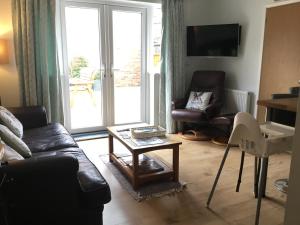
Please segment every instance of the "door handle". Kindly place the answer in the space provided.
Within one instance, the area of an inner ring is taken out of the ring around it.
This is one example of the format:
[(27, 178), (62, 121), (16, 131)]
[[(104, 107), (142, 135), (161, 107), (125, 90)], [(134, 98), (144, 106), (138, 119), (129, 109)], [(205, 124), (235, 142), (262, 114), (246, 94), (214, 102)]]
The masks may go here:
[(101, 79), (104, 78), (106, 78), (106, 64), (103, 64), (100, 68), (100, 75)]
[(113, 66), (115, 65), (111, 64), (111, 78), (115, 77), (114, 76), (115, 71), (120, 71), (120, 69), (113, 68), (115, 67)]

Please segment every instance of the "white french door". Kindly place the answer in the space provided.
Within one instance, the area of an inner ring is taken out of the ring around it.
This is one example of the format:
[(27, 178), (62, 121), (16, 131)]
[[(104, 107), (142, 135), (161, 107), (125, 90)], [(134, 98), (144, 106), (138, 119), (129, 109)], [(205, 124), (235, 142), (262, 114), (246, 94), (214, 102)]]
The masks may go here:
[(125, 124), (145, 121), (145, 91), (146, 57), (145, 58), (146, 41), (145, 10), (138, 8), (114, 6), (107, 6), (108, 20), (108, 42), (111, 42), (106, 46), (109, 46), (108, 69), (110, 76), (110, 95), (109, 104), (111, 104), (111, 108), (110, 121), (111, 124)]
[(130, 5), (111, 5), (95, 3), (86, 3), (70, 2), (68, 1), (64, 3), (62, 15), (64, 51), (64, 65), (68, 75), (66, 81), (65, 90), (66, 125), (73, 133), (100, 130), (110, 125), (125, 124), (144, 122), (146, 119), (146, 105), (148, 101), (146, 95), (146, 8), (140, 7), (134, 7)]

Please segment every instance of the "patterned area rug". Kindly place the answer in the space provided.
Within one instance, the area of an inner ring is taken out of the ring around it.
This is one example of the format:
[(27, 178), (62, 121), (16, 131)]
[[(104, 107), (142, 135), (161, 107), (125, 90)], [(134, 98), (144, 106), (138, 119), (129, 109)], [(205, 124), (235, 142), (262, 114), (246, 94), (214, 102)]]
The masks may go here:
[(139, 201), (148, 200), (152, 198), (156, 198), (166, 196), (174, 195), (179, 192), (183, 191), (186, 187), (187, 184), (184, 182), (174, 182), (172, 181), (158, 182), (144, 185), (137, 190), (134, 190), (129, 182), (119, 170), (111, 163), (109, 161), (108, 155), (101, 155), (100, 158), (116, 178), (124, 189), (136, 200)]

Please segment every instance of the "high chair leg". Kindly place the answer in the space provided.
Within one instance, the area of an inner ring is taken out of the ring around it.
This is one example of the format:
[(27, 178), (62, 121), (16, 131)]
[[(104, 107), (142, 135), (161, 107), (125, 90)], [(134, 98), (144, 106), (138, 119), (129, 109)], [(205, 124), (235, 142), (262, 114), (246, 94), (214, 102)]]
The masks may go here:
[(236, 192), (239, 192), (241, 181), (243, 170), (244, 161), (245, 155), (245, 153), (246, 152), (242, 151), (241, 158), (240, 167), (238, 180), (236, 188)]
[(261, 167), (261, 159), (259, 157), (255, 157), (254, 175), (254, 195), (256, 199), (258, 196), (258, 186), (259, 178)]
[(209, 205), (215, 190), (217, 184), (221, 173), (227, 157), (229, 152), (229, 149), (232, 147), (230, 146), (232, 145), (228, 144), (225, 151), (220, 167), (217, 174), (212, 188), (207, 202), (207, 207), (209, 207)]
[(266, 180), (265, 180), (262, 192), (262, 197), (266, 197), (266, 190), (267, 176), (268, 170), (269, 158), (264, 158), (265, 160), (265, 165), (266, 163), (265, 167), (266, 165), (265, 171), (266, 169), (265, 173), (266, 172), (265, 178), (266, 176)]
[(257, 203), (256, 216), (255, 221), (255, 225), (259, 225), (260, 210), (261, 206), (261, 200), (264, 194), (264, 190), (266, 185), (267, 173), (268, 162), (268, 158), (262, 158), (262, 167), (260, 172), (259, 183), (258, 198)]

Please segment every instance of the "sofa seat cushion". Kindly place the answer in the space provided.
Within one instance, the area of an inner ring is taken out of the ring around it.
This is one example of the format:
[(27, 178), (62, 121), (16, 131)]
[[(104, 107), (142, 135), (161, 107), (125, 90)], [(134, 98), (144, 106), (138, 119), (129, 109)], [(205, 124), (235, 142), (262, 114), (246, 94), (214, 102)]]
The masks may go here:
[(43, 127), (26, 130), (24, 130), (24, 133), (23, 140), (28, 146), (33, 153), (49, 151), (52, 151), (64, 148), (73, 147), (78, 147), (77, 143), (73, 139), (68, 132), (61, 124), (57, 123), (53, 123)]
[(111, 199), (110, 190), (109, 186), (106, 181), (98, 170), (92, 162), (87, 158), (82, 149), (76, 147), (74, 148), (64, 148), (56, 151), (52, 151), (35, 153), (32, 157), (41, 157), (57, 155), (62, 154), (70, 154), (76, 157), (79, 163), (78, 178), (79, 184), (81, 188), (80, 193), (80, 199), (82, 203), (85, 208), (94, 208), (99, 207), (103, 204), (108, 203)]

